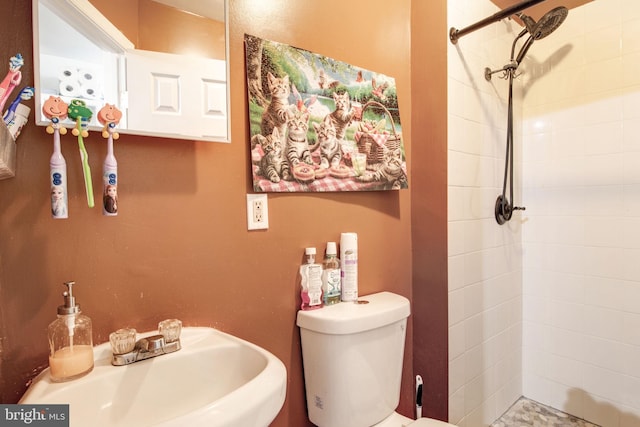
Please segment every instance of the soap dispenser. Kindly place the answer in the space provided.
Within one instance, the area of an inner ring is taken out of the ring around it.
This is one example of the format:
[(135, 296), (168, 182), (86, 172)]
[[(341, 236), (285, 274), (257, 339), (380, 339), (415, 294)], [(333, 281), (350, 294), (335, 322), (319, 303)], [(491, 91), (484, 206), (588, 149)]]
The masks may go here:
[(90, 372), (94, 365), (91, 319), (81, 313), (80, 306), (76, 303), (73, 294), (73, 286), (76, 282), (64, 282), (68, 289), (63, 292), (64, 304), (57, 308), (57, 319), (48, 326), (48, 338), (50, 351), (49, 360), (50, 374), (52, 382), (62, 382), (78, 378)]

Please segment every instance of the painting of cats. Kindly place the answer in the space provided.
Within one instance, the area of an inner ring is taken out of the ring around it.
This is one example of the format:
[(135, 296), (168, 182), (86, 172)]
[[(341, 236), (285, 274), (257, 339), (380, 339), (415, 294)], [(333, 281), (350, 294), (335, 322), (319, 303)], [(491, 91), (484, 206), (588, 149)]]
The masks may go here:
[(249, 141), (254, 192), (329, 192), (399, 190), (408, 188), (408, 179), (405, 150), (402, 139), (402, 130), (395, 81), (392, 77), (360, 68), (310, 51), (245, 34), (245, 50), (247, 69), (247, 91), (250, 132)]

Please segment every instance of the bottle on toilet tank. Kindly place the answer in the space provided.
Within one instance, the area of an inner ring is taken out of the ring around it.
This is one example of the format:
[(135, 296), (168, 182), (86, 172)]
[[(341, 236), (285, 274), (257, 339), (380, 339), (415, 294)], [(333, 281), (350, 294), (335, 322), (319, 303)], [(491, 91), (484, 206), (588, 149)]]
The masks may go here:
[(358, 241), (357, 234), (352, 232), (341, 233), (340, 246), (341, 272), (341, 300), (346, 302), (351, 301), (356, 301), (358, 297)]
[(327, 242), (324, 261), (323, 260), (322, 282), (324, 301), (324, 305), (332, 305), (340, 302), (341, 298), (341, 292), (340, 287), (341, 281), (340, 262), (337, 256), (336, 242)]
[(320, 308), (324, 306), (322, 287), (322, 266), (315, 263), (316, 247), (309, 247), (305, 249), (306, 263), (300, 266), (301, 290), (301, 299), (302, 301), (300, 309), (304, 310), (311, 310)]

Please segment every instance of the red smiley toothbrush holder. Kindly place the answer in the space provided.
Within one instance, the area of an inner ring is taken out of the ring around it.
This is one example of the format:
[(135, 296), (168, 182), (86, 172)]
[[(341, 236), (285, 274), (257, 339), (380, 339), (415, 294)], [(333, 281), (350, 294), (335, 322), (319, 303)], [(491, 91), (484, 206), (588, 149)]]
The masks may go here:
[(118, 194), (117, 190), (118, 180), (117, 162), (114, 154), (113, 141), (119, 139), (119, 134), (115, 130), (116, 126), (122, 118), (122, 112), (114, 105), (107, 104), (98, 112), (97, 116), (98, 120), (103, 126), (102, 136), (107, 139), (107, 153), (103, 165), (103, 215), (108, 216), (117, 216), (118, 212)]

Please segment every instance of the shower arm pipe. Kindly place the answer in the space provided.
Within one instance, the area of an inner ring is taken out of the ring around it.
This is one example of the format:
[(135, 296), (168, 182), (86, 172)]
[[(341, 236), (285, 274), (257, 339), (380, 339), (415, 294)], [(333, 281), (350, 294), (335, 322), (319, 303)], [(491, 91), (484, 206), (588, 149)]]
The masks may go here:
[(524, 1), (504, 9), (476, 23), (459, 30), (454, 27), (450, 28), (449, 37), (452, 44), (457, 44), (458, 39), (463, 36), (486, 26), (490, 24), (501, 20), (542, 2), (547, 0), (524, 0)]

